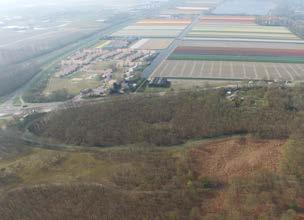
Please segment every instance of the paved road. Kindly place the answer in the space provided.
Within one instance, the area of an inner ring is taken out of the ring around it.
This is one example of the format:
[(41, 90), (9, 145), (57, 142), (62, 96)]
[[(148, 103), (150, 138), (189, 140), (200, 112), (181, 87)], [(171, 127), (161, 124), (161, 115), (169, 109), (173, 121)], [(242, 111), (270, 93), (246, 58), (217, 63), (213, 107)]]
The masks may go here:
[(172, 43), (168, 48), (160, 52), (160, 53), (146, 69), (144, 70), (143, 75), (146, 79), (153, 77), (153, 73), (160, 64), (166, 60), (169, 56), (180, 44), (182, 40), (192, 29), (199, 21), (201, 15), (197, 15), (193, 20), (191, 24), (186, 28), (183, 31)]
[(1, 105), (0, 108), (0, 117), (11, 115), (17, 115), (30, 113), (34, 111), (39, 112), (47, 112), (54, 111), (54, 110), (62, 108), (61, 106), (64, 106), (64, 103), (60, 103), (56, 102), (54, 103), (45, 103), (29, 104), (25, 105), (28, 107), (22, 107), (10, 105)]

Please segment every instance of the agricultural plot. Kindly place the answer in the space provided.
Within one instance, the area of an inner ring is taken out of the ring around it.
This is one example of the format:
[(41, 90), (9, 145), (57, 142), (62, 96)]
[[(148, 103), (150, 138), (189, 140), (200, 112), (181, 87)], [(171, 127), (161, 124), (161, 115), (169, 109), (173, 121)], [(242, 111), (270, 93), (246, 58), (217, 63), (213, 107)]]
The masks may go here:
[(148, 20), (143, 20), (138, 22), (119, 31), (113, 34), (113, 36), (118, 37), (128, 37), (132, 36), (141, 37), (165, 37), (163, 38), (171, 37), (173, 38), (178, 36), (191, 22), (191, 20), (185, 19), (146, 19)]
[(286, 80), (290, 81), (299, 80), (304, 80), (304, 64), (275, 63), (249, 62), (240, 62), (218, 61), (187, 61), (167, 60), (162, 63), (156, 70), (153, 75), (153, 77), (165, 77), (171, 79), (195, 79), (218, 80)]
[(249, 16), (202, 16), (200, 22), (188, 34), (182, 43), (176, 48), (165, 62), (155, 71), (153, 76), (162, 76), (174, 78), (215, 79), (219, 79), (242, 80), (246, 79), (261, 80), (304, 80), (304, 41), (284, 27), (262, 26), (255, 24), (255, 17)]
[(47, 86), (44, 92), (45, 95), (49, 95), (57, 91), (64, 90), (62, 89), (66, 90), (69, 94), (75, 95), (79, 94), (81, 90), (85, 89), (90, 88), (94, 89), (100, 86), (100, 79), (98, 73), (99, 72), (104, 69), (111, 67), (112, 63), (110, 62), (97, 62), (93, 64), (92, 64), (90, 68), (91, 70), (89, 73), (81, 71), (75, 73), (69, 76), (65, 77), (52, 77), (49, 81)]
[(203, 16), (198, 24), (190, 31), (186, 37), (188, 39), (196, 40), (209, 38), (210, 39), (214, 38), (226, 40), (230, 40), (230, 39), (258, 41), (266, 40), (270, 41), (274, 40), (281, 41), (287, 41), (292, 42), (301, 40), (299, 37), (290, 32), (287, 28), (283, 27), (275, 26), (260, 26), (255, 23), (255, 17), (247, 16)]
[(70, 94), (75, 95), (79, 94), (82, 89), (93, 88), (97, 88), (100, 84), (98, 80), (93, 78), (92, 79), (84, 78), (80, 76), (81, 77), (67, 78), (51, 78), (48, 83), (48, 85), (45, 91), (44, 92), (45, 95), (49, 95), (53, 93), (64, 89), (65, 90)]
[(176, 60), (198, 60), (221, 61), (237, 61), (289, 63), (304, 63), (304, 41), (284, 27), (274, 26), (260, 26), (254, 23), (256, 17), (246, 16), (203, 16), (200, 23), (193, 28), (188, 34), (185, 41), (170, 55), (169, 59)]
[(262, 62), (287, 63), (304, 63), (304, 49), (289, 49), (259, 48), (223, 47), (207, 47), (179, 46), (168, 59), (175, 60), (202, 60), (225, 61), (239, 61)]
[(140, 40), (133, 45), (132, 44), (131, 49), (142, 50), (159, 50), (166, 49), (173, 41), (173, 39), (167, 38), (152, 38), (154, 39), (149, 38), (145, 38)]
[(208, 23), (212, 24), (214, 23), (218, 24), (223, 23), (227, 23), (244, 24), (256, 24), (256, 20), (255, 16), (218, 16), (212, 15), (214, 16), (203, 16), (200, 18), (200, 22), (209, 24)]

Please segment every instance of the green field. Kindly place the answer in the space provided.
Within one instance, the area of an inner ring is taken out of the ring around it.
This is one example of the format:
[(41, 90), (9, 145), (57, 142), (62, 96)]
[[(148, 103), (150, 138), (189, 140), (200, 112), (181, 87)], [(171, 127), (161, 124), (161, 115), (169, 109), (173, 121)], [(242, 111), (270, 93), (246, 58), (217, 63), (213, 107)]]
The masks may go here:
[(83, 75), (83, 73), (77, 73), (76, 75), (75, 73), (75, 77), (67, 78), (51, 78), (48, 83), (48, 85), (45, 91), (44, 90), (44, 94), (48, 95), (53, 93), (54, 92), (59, 91), (65, 89), (69, 94), (73, 95), (77, 95), (79, 94), (81, 90), (88, 88), (95, 88), (99, 86), (99, 80), (95, 79), (85, 79), (81, 78)]

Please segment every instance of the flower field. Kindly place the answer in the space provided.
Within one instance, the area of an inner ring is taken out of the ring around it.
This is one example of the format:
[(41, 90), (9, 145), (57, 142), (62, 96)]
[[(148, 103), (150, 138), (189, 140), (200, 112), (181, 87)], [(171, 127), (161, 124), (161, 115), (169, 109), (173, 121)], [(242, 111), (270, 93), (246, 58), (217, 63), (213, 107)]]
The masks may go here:
[(159, 50), (166, 49), (173, 41), (173, 39), (167, 38), (145, 38), (140, 40), (133, 45), (132, 44), (131, 49), (149, 50)]
[(185, 39), (183, 44), (176, 48), (169, 58), (171, 60), (198, 60), (223, 61), (265, 62), (288, 63), (304, 63), (304, 42), (301, 38), (290, 32), (287, 28), (278, 26), (262, 26), (255, 24), (255, 16), (212, 16), (202, 16), (199, 23), (189, 32)]
[(255, 21), (257, 19), (253, 16), (202, 16), (200, 20), (200, 22), (205, 23), (228, 23), (245, 24), (255, 24)]
[(143, 37), (177, 37), (191, 22), (191, 20), (185, 19), (146, 19), (138, 22), (130, 26), (126, 27), (119, 31), (113, 34), (113, 36), (120, 37), (138, 36)]
[(212, 38), (235, 39), (258, 40), (285, 40), (287, 41), (300, 40), (300, 38), (289, 31), (287, 28), (278, 26), (260, 26), (255, 23), (256, 18), (252, 16), (202, 16), (199, 23), (188, 33), (187, 38), (197, 40), (207, 38)]
[(254, 16), (212, 16), (202, 16), (198, 22), (175, 49), (168, 58), (154, 71), (153, 76), (158, 76), (176, 79), (201, 79), (234, 80), (288, 80), (292, 81), (297, 80), (304, 81), (304, 40), (294, 34), (284, 27), (276, 26), (260, 26), (255, 23), (256, 19)]
[(211, 60), (236, 61), (269, 62), (294, 63), (304, 63), (304, 49), (289, 49), (251, 48), (243, 48), (207, 47), (178, 47), (174, 52), (169, 58), (175, 60)]

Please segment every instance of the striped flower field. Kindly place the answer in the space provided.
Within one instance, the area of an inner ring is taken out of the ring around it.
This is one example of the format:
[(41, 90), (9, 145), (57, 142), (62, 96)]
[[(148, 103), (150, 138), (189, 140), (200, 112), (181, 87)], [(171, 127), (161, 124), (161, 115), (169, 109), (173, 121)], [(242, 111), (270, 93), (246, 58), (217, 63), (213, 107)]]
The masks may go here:
[(304, 49), (283, 49), (261, 48), (239, 48), (217, 47), (200, 47), (182, 46), (177, 48), (169, 58), (169, 59), (174, 60), (208, 60), (239, 61), (262, 62), (269, 62), (292, 63), (304, 63)]
[(255, 62), (293, 63), (304, 63), (304, 42), (301, 38), (290, 32), (287, 28), (279, 26), (260, 26), (255, 23), (256, 18), (252, 16), (202, 16), (199, 23), (190, 31), (184, 40), (184, 43), (177, 47), (174, 52), (170, 55), (168, 59), (173, 60), (195, 60), (218, 61), (232, 61)]
[(137, 22), (113, 34), (113, 36), (120, 37), (138, 36), (143, 37), (156, 37), (173, 38), (179, 35), (191, 22), (191, 20), (187, 19), (146, 19)]

